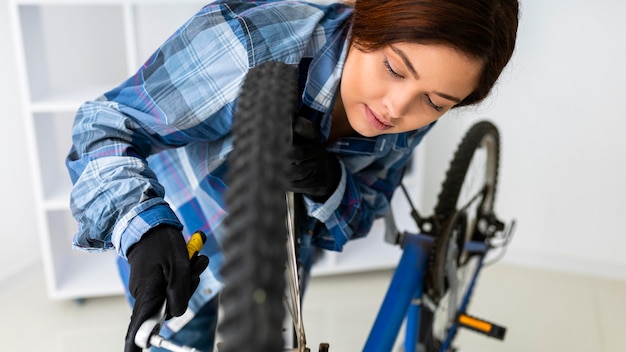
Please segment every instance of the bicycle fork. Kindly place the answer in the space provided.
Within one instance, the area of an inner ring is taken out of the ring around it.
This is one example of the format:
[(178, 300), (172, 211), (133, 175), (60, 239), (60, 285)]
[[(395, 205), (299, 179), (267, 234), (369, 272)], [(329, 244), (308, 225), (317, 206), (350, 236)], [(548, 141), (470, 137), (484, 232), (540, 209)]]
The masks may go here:
[(286, 306), (292, 318), (298, 347), (296, 352), (306, 352), (306, 340), (304, 326), (302, 316), (298, 272), (298, 268), (296, 250), (297, 250), (295, 236), (295, 200), (293, 192), (287, 192), (286, 198), (288, 215), (287, 220), (288, 233), (286, 247), (288, 257), (287, 260), (287, 281), (289, 288), (289, 300), (286, 296)]

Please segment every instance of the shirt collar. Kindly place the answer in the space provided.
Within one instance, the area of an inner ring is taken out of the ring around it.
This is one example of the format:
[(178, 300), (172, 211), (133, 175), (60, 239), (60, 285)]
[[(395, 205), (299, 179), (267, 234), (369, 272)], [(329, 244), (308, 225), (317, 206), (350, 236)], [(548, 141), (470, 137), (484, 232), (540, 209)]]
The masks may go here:
[(318, 54), (314, 57), (309, 66), (308, 77), (302, 98), (303, 103), (314, 109), (326, 114), (331, 110), (339, 85), (347, 54), (349, 43), (348, 36), (349, 26), (346, 22), (342, 27), (338, 28), (336, 32), (328, 39)]

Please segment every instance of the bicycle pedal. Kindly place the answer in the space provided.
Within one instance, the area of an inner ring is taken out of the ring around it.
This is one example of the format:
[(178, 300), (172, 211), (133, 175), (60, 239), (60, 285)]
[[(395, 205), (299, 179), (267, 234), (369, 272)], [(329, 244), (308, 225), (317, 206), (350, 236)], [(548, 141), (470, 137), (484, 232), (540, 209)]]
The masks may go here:
[(459, 326), (462, 327), (467, 328), (471, 330), (499, 340), (504, 340), (506, 332), (506, 327), (501, 326), (488, 321), (464, 314), (460, 314), (458, 320)]

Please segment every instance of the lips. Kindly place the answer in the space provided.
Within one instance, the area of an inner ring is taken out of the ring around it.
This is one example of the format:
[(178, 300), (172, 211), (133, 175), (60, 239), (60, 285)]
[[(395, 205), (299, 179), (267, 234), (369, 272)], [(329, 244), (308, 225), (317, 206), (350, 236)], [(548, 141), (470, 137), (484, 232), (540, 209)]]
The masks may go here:
[(384, 121), (382, 118), (373, 111), (366, 105), (365, 106), (365, 114), (370, 125), (377, 130), (381, 130), (380, 131), (388, 129), (393, 127), (393, 126)]

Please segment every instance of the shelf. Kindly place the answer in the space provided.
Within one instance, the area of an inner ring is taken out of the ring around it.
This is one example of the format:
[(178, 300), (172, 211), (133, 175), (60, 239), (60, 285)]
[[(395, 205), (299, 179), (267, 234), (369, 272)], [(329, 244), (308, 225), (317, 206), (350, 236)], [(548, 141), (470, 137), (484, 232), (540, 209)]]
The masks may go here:
[[(58, 6), (34, 6), (27, 5), (18, 7), (25, 54), (26, 69), (30, 90), (30, 98), (32, 102), (60, 102), (54, 97), (66, 95), (62, 92), (78, 92), (89, 91), (94, 85), (114, 87), (127, 77), (126, 52), (124, 45), (119, 45), (125, 41), (123, 8), (116, 6), (99, 5), (85, 6), (76, 5)], [(44, 107), (34, 105), (41, 112)], [(87, 99), (95, 96), (82, 95)], [(54, 103), (51, 108), (58, 109)], [(63, 109), (70, 108), (63, 105)]]
[(16, 36), (15, 47), (19, 73), (24, 85), (21, 90), (25, 122), (35, 177), (37, 211), (34, 215), (39, 221), (39, 234), (46, 277), (48, 296), (53, 299), (73, 299), (122, 294), (123, 287), (119, 279), (115, 262), (117, 255), (114, 251), (103, 253), (88, 253), (72, 249), (72, 239), (77, 229), (76, 221), (72, 218), (69, 206), (71, 183), (65, 165), (65, 158), (71, 145), (71, 130), (76, 111), (86, 101), (95, 99), (122, 82), (140, 66), (139, 60), (144, 60), (191, 15), (199, 10), (207, 1), (187, 0), (172, 1), (164, 0), (10, 0), (9, 5)]
[(384, 242), (384, 222), (381, 220), (376, 220), (370, 233), (364, 238), (349, 241), (344, 248), (343, 252), (324, 251), (324, 255), (320, 261), (314, 265), (311, 272), (312, 276), (319, 276), (340, 274), (392, 268), (396, 266), (399, 260), (401, 253), (400, 247)]
[(48, 211), (61, 210), (68, 210), (70, 207), (70, 196), (71, 188), (68, 184), (67, 188), (59, 187), (49, 193), (47, 198), (43, 202), (43, 206), (44, 210)]
[(34, 113), (65, 112), (74, 114), (85, 101), (92, 100), (114, 87), (106, 85), (100, 85), (98, 86), (82, 86), (73, 90), (66, 89), (66, 90), (53, 91), (42, 93), (31, 102), (31, 111)]
[(124, 293), (124, 288), (117, 271), (116, 261), (117, 255), (114, 251), (103, 253), (85, 253), (76, 251), (73, 260), (74, 264), (69, 264), (64, 272), (63, 276), (59, 277), (54, 292), (51, 292), (50, 297), (54, 299), (71, 299), (120, 295)]
[(73, 114), (67, 113), (39, 113), (34, 115), (35, 135), (38, 144), (39, 166), (42, 176), (43, 192), (44, 202), (51, 200), (57, 201), (69, 193), (71, 186), (71, 182), (65, 166), (65, 158), (71, 146), (71, 131), (73, 120)]
[(136, 46), (136, 55), (138, 62), (134, 64), (137, 68), (144, 63), (144, 61), (187, 20), (210, 1), (201, 2), (197, 1), (173, 2), (153, 1), (142, 1), (134, 4), (132, 8), (135, 35), (137, 39)]
[(49, 281), (49, 296), (54, 299), (84, 298), (117, 294), (123, 293), (123, 287), (117, 271), (116, 262), (117, 254), (113, 251), (98, 253), (89, 253), (73, 249), (71, 245), (73, 236), (77, 230), (77, 224), (68, 210), (48, 211), (48, 226), (50, 230), (49, 245), (52, 252), (52, 270), (55, 279)]
[[(54, 112), (75, 111), (84, 101), (94, 99), (119, 84), (139, 68), (143, 61), (187, 19), (199, 10), (204, 2), (169, 3), (165, 1), (139, 2), (126, 9), (114, 4), (129, 3), (120, 1), (88, 3), (79, 1), (60, 2), (56, 1), (44, 1), (42, 6), (26, 5), (20, 6), (19, 13), (21, 18), (27, 71), (31, 89), (31, 108), (33, 112)], [(132, 19), (125, 32), (124, 20), (128, 12)], [(136, 39), (125, 44), (128, 34), (137, 35)], [(118, 26), (110, 27), (110, 23), (118, 23)], [(136, 62), (127, 62), (131, 58)]]
[[(312, 269), (312, 275), (317, 276), (336, 274), (340, 274), (393, 268), (398, 264), (401, 254), (401, 250), (399, 246), (391, 244), (385, 241), (385, 221), (382, 219), (377, 219), (374, 223), (370, 232), (366, 237), (349, 241), (345, 246), (343, 252), (339, 252), (325, 251), (322, 258)], [(411, 210), (405, 196), (398, 190), (392, 200), (392, 206), (395, 216), (397, 229), (402, 232), (407, 231), (417, 233), (417, 227), (409, 215)], [(408, 180), (409, 183), (417, 182), (413, 180)], [(410, 186), (408, 191), (411, 192)]]

